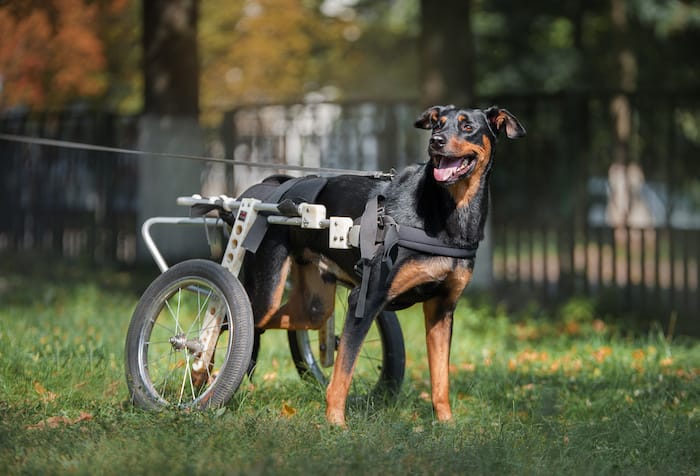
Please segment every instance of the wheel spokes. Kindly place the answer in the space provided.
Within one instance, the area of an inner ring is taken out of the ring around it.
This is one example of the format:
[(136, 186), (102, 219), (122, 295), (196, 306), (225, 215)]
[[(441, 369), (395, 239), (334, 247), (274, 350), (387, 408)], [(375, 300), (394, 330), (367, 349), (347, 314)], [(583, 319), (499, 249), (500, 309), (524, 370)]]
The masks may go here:
[[(169, 404), (179, 406), (188, 406), (193, 404), (210, 388), (213, 381), (213, 355), (219, 345), (220, 337), (226, 334), (221, 332), (221, 323), (205, 323), (205, 314), (214, 297), (222, 294), (208, 283), (197, 281), (195, 283), (185, 282), (175, 286), (163, 302), (162, 311), (152, 318), (150, 335), (144, 341), (147, 358), (143, 368), (153, 377), (152, 386), (161, 399)], [(203, 364), (201, 371), (195, 371), (193, 365), (197, 363), (200, 355), (206, 351), (206, 343), (201, 340), (202, 333), (210, 333), (211, 359)], [(223, 298), (217, 296), (217, 308), (226, 304)], [(223, 339), (227, 344), (231, 339)]]

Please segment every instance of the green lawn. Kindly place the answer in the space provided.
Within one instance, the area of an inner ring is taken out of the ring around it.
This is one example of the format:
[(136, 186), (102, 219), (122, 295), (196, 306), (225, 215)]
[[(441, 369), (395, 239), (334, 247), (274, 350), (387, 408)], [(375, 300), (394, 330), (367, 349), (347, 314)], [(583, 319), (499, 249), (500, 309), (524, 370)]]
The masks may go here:
[(0, 474), (14, 474), (596, 474), (700, 474), (700, 340), (677, 338), (669, 342), (659, 333), (635, 333), (606, 316), (597, 316), (587, 301), (572, 301), (548, 318), (537, 307), (515, 316), (482, 298), (462, 301), (457, 311), (453, 338), (451, 395), (455, 422), (446, 425), (433, 422), (422, 320), (415, 308), (399, 314), (407, 343), (407, 377), (397, 401), (388, 405), (358, 400), (349, 407), (347, 431), (325, 424), (323, 390), (299, 380), (290, 358), (284, 332), (265, 332), (258, 368), (252, 382), (246, 380), (228, 407), (207, 413), (143, 412), (128, 404), (123, 364), (123, 344), (129, 320), (139, 294), (147, 283), (142, 272), (92, 271), (60, 261), (31, 267), (22, 261), (0, 258)]

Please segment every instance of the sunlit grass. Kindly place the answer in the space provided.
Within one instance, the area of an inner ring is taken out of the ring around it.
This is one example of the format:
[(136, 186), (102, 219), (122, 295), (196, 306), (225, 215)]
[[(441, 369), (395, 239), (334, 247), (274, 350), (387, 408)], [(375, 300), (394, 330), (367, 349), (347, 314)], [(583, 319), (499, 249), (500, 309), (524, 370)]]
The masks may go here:
[[(407, 349), (406, 379), (396, 403), (356, 401), (349, 405), (347, 432), (325, 424), (323, 389), (300, 380), (290, 358), (285, 332), (269, 331), (263, 334), (261, 352), (254, 379), (244, 383), (226, 408), (206, 413), (142, 412), (129, 405), (124, 375), (123, 348), (128, 323), (144, 281), (135, 273), (74, 269), (59, 263), (48, 276), (21, 268), (4, 271), (0, 281), (0, 460), (5, 474), (74, 473), (283, 474), (583, 474), (628, 473), (695, 474), (700, 466), (700, 343), (693, 339), (668, 339), (659, 331), (634, 332), (607, 316), (598, 316), (587, 301), (570, 301), (551, 317), (536, 307), (516, 315), (485, 299), (464, 300), (456, 312), (451, 360), (451, 400), (456, 420), (451, 425), (435, 424), (432, 414), (423, 325), (419, 307), (399, 314)], [(57, 276), (63, 266), (67, 279)]]

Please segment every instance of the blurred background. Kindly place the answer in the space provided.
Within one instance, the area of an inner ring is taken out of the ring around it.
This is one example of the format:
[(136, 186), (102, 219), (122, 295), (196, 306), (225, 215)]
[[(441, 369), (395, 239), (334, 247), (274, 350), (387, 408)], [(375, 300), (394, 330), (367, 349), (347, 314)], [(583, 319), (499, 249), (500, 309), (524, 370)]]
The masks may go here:
[[(0, 255), (33, 254), (85, 260), (94, 265), (134, 265), (146, 258), (140, 251), (138, 228), (145, 217), (187, 214), (174, 205), (176, 196), (195, 193), (235, 195), (260, 177), (285, 170), (284, 165), (370, 170), (397, 169), (426, 159), (426, 134), (411, 127), (414, 119), (426, 106), (451, 103), (475, 108), (498, 104), (515, 114), (529, 131), (520, 141), (500, 140), (491, 186), (492, 200), (488, 238), (478, 257), (479, 285), (509, 305), (556, 304), (579, 295), (591, 300), (602, 312), (659, 322), (670, 332), (700, 333), (700, 59), (700, 2), (689, 0), (542, 0), (535, 6), (517, 0), (239, 0), (0, 0), (0, 134), (51, 139), (161, 153), (149, 156), (34, 144), (11, 139), (0, 139)], [(183, 159), (160, 154), (208, 156), (275, 166), (267, 169)], [(168, 254), (194, 256), (190, 240), (162, 234)]]

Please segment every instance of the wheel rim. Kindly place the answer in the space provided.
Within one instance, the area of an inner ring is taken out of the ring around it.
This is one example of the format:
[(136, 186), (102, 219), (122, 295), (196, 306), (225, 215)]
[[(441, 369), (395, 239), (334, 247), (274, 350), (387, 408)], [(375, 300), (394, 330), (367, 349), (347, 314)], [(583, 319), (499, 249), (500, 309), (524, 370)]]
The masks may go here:
[[(143, 328), (140, 337), (138, 369), (149, 392), (161, 405), (179, 407), (199, 406), (210, 399), (216, 383), (216, 376), (223, 371), (233, 344), (233, 333), (228, 324), (231, 310), (221, 290), (210, 281), (199, 277), (186, 277), (175, 282), (162, 293), (156, 310)], [(221, 308), (223, 319), (222, 325), (206, 327), (205, 318), (208, 310), (215, 306)], [(213, 357), (209, 365), (202, 366), (198, 358), (202, 353), (213, 349)], [(207, 346), (204, 338), (207, 330), (219, 328), (218, 336)]]

